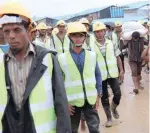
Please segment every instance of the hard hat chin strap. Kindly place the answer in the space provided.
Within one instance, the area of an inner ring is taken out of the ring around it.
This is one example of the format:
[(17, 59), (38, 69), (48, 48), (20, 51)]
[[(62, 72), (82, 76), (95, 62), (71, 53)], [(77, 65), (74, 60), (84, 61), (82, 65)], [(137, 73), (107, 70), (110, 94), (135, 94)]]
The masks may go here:
[(69, 37), (70, 41), (73, 46), (78, 47), (82, 47), (82, 46), (84, 43), (85, 42), (86, 38), (84, 39), (83, 43), (77, 44), (74, 43), (70, 37), (69, 35)]

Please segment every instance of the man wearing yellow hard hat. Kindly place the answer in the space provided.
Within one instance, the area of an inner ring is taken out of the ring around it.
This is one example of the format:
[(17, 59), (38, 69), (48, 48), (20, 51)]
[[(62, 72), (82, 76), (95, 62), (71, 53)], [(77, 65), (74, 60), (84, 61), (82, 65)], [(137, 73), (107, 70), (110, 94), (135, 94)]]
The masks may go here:
[(36, 29), (37, 23), (36, 22), (32, 22), (29, 27), (30, 27), (30, 31), (29, 36), (31, 42), (32, 42), (36, 39), (37, 35), (37, 27)]
[(0, 26), (0, 54), (3, 53), (9, 52), (8, 51), (9, 47), (9, 43), (8, 45), (5, 40), (4, 35), (1, 24)]
[(84, 25), (79, 22), (68, 23), (68, 34), (69, 38), (73, 45), (71, 49), (67, 52), (58, 55), (58, 59), (63, 73), (64, 75), (64, 79), (65, 87), (69, 104), (69, 108), (71, 120), (72, 128), (72, 133), (78, 133), (78, 130), (80, 121), (81, 111), (83, 111), (88, 127), (90, 133), (99, 133), (99, 125), (100, 123), (98, 114), (99, 102), (100, 98), (102, 94), (101, 74), (96, 60), (96, 55), (94, 52), (88, 51), (82, 48), (82, 46), (86, 38), (87, 31)]
[[(124, 72), (125, 72), (124, 60), (124, 56), (126, 51), (126, 49), (124, 49), (124, 44), (122, 38), (121, 40), (122, 26), (122, 22), (120, 21), (116, 21), (115, 24), (115, 28), (113, 33), (112, 34), (112, 38), (113, 44), (114, 44), (116, 48), (117, 46), (120, 50), (121, 51), (120, 58), (121, 59)], [(119, 83), (122, 84), (123, 82), (123, 80), (122, 82), (119, 78)]]
[(85, 43), (83, 44), (83, 48), (87, 49), (91, 49), (91, 46), (89, 45), (92, 45), (94, 39), (93, 35), (89, 33), (90, 24), (88, 20), (86, 18), (82, 18), (82, 20), (81, 18), (79, 22), (81, 23), (86, 27), (87, 31), (87, 35)]
[[(124, 73), (121, 60), (119, 56), (120, 55), (120, 51), (119, 49), (114, 47), (113, 42), (105, 37), (106, 30), (106, 26), (101, 22), (95, 22), (93, 25), (93, 30), (96, 40), (91, 50), (95, 52), (96, 52), (97, 56), (98, 63), (102, 74), (102, 78), (103, 82), (102, 83), (103, 95), (101, 99), (104, 110), (107, 118), (106, 127), (111, 127), (112, 125), (112, 120), (111, 111), (115, 119), (117, 119), (119, 118), (119, 114), (117, 110), (116, 109), (120, 102), (121, 97), (121, 93), (120, 88), (118, 81), (118, 75), (122, 80), (124, 77)], [(107, 84), (109, 84), (113, 92), (113, 96), (114, 95), (110, 108), (109, 100)], [(119, 75), (118, 69), (119, 67), (120, 71), (120, 73)]]
[(10, 44), (10, 49), (6, 55), (0, 54), (0, 87), (1, 85), (0, 94), (0, 133), (53, 133), (71, 133), (70, 119), (69, 117), (68, 104), (61, 74), (61, 70), (58, 62), (55, 56), (51, 52), (44, 48), (36, 45), (32, 44), (29, 39), (29, 26), (32, 21), (28, 12), (22, 4), (18, 2), (9, 2), (1, 6), (0, 17), (0, 23), (2, 27), (6, 41)]
[(35, 41), (35, 42), (39, 42), (40, 45), (41, 43), (43, 47), (48, 48), (49, 48), (50, 44), (50, 40), (51, 39), (47, 38), (46, 32), (48, 27), (47, 26), (44, 22), (42, 22), (37, 25), (37, 29), (39, 33), (38, 39), (37, 37)]
[(47, 29), (47, 35), (50, 39), (52, 36), (53, 27), (52, 26), (48, 26)]
[(54, 34), (53, 35), (52, 40), (53, 38), (53, 42), (54, 44), (53, 45), (56, 50), (58, 54), (63, 53), (66, 51), (68, 51), (70, 46), (70, 42), (69, 39), (66, 34), (66, 27), (67, 25), (65, 21), (61, 20), (59, 20), (56, 25), (58, 29), (58, 33)]

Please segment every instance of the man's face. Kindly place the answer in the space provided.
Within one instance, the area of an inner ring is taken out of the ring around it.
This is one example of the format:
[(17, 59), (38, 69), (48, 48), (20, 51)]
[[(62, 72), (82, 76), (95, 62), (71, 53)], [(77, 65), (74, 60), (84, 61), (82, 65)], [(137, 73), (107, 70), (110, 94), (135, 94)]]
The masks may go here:
[(41, 36), (46, 36), (46, 29), (43, 29), (39, 30), (40, 37)]
[(98, 40), (102, 40), (104, 38), (105, 34), (105, 30), (98, 30), (100, 31), (96, 31), (94, 32), (97, 39)]
[(89, 25), (88, 24), (84, 24), (85, 28), (86, 26), (87, 31), (89, 31)]
[(52, 29), (47, 29), (47, 35), (50, 36), (52, 35), (52, 30), (54, 29), (50, 28)]
[(70, 34), (70, 37), (73, 42), (76, 46), (82, 46), (82, 45), (84, 42), (86, 37), (84, 33), (74, 33)]
[(118, 26), (116, 27), (115, 28), (115, 29), (117, 32), (121, 32), (122, 30), (122, 26)]
[(24, 27), (23, 25), (19, 24), (7, 24), (3, 25), (3, 31), (5, 39), (8, 43), (9, 44), (11, 49), (14, 50), (21, 50), (29, 44), (28, 32)]
[(0, 28), (0, 39), (4, 39), (4, 34), (2, 28)]
[(63, 25), (59, 25), (57, 26), (60, 33), (61, 32), (65, 32), (65, 28), (67, 28)]

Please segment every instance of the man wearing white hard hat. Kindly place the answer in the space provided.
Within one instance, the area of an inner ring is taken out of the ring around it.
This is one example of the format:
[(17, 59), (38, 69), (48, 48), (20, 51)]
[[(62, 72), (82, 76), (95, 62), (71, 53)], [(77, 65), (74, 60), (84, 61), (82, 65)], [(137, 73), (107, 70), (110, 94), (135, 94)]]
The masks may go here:
[(10, 46), (8, 53), (4, 54), (0, 54), (0, 112), (0, 133), (64, 133), (71, 133), (71, 128), (68, 108), (68, 104), (66, 94), (64, 87), (62, 73), (58, 61), (51, 51), (37, 45), (32, 44), (29, 38), (29, 27), (32, 21), (30, 15), (26, 9), (21, 3), (12, 1), (1, 6), (0, 17), (0, 23), (2, 26), (3, 32), (6, 40)]

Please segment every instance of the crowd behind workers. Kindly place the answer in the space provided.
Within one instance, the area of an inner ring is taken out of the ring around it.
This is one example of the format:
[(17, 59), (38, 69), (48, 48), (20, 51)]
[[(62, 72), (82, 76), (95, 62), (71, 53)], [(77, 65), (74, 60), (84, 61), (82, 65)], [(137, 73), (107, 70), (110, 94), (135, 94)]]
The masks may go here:
[[(133, 92), (137, 94), (144, 89), (140, 82), (142, 78), (141, 73), (143, 59), (147, 64), (149, 69), (149, 44), (150, 22), (145, 23), (139, 22), (148, 29), (147, 35), (144, 37), (140, 37), (140, 32), (133, 32), (131, 41), (122, 40), (122, 22), (118, 21), (114, 23), (103, 23), (98, 21), (92, 24), (91, 17), (79, 19), (79, 21), (67, 23), (63, 20), (59, 20), (55, 27), (48, 26), (42, 22), (38, 24), (32, 21), (29, 13), (21, 3), (15, 1), (6, 3), (1, 7), (0, 14), (0, 79), (0, 133), (78, 133), (80, 122), (83, 131), (85, 128), (85, 122), (86, 122), (90, 133), (100, 133), (100, 120), (98, 112), (100, 100), (107, 118), (106, 127), (112, 127), (113, 120), (112, 116), (118, 120), (120, 115), (117, 109), (120, 103), (121, 97), (121, 93), (120, 86), (124, 80), (125, 67), (124, 63), (125, 55), (127, 54), (134, 84)], [(113, 94), (113, 99), (109, 102), (109, 89), (111, 89)]]

